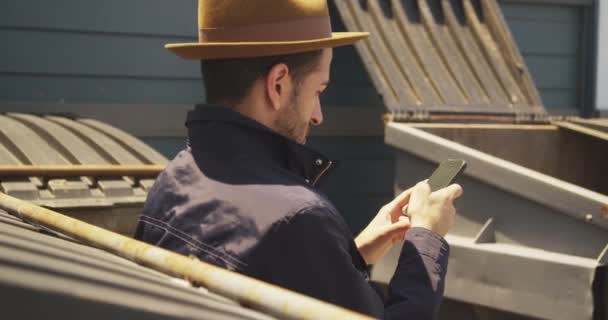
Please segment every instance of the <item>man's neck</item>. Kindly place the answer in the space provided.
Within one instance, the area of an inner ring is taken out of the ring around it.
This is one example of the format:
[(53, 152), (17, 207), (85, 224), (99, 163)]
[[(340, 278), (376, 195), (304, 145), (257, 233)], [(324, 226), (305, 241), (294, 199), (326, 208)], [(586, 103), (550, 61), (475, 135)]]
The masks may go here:
[(268, 112), (264, 112), (265, 107), (256, 101), (251, 101), (251, 99), (245, 99), (244, 101), (234, 107), (234, 110), (245, 116), (254, 120), (275, 131), (276, 131), (274, 117)]

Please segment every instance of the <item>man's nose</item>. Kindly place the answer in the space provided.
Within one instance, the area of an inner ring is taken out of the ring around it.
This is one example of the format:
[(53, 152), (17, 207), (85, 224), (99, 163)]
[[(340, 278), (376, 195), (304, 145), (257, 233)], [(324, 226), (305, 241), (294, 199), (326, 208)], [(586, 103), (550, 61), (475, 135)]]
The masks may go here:
[(323, 116), (322, 111), (320, 106), (318, 106), (314, 111), (311, 118), (311, 124), (315, 126), (322, 124), (323, 120)]

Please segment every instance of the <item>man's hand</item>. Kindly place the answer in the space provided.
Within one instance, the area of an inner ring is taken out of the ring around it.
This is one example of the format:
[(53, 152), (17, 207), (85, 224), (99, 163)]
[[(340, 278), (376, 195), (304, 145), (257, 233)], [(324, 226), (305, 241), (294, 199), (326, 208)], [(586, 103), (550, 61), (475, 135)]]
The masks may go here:
[(410, 227), (410, 219), (402, 214), (401, 210), (409, 201), (411, 194), (415, 188), (411, 188), (398, 195), (394, 200), (383, 206), (375, 217), (365, 229), (356, 237), (355, 242), (359, 251), (365, 260), (367, 264), (374, 264), (397, 242), (403, 240), (405, 233)]
[[(363, 231), (355, 239), (356, 244), (367, 264), (374, 264), (396, 243), (404, 239), (405, 233), (410, 227), (419, 227), (424, 228), (444, 236), (452, 225), (454, 220), (455, 212), (453, 201), (462, 194), (462, 188), (455, 184), (432, 193), (427, 182), (423, 181), (403, 192), (390, 202), (381, 208), (377, 215)], [(402, 208), (408, 204), (408, 214), (411, 219), (402, 214)]]
[(408, 205), (407, 212), (411, 220), (411, 227), (419, 227), (427, 229), (440, 235), (445, 236), (454, 223), (456, 211), (453, 205), (453, 201), (462, 195), (462, 190), (461, 186), (454, 184), (442, 189), (432, 192), (428, 183), (425, 181), (417, 184), (414, 188), (410, 197), (411, 199)]

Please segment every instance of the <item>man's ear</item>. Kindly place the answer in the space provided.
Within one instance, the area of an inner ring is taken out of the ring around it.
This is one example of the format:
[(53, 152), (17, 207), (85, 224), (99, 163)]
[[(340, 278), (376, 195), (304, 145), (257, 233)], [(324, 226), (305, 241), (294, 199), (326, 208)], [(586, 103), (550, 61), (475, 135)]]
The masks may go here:
[(289, 69), (287, 65), (283, 64), (276, 64), (271, 68), (266, 77), (266, 94), (268, 98), (272, 108), (275, 110), (279, 110), (282, 106), (287, 101), (287, 97), (290, 89), (290, 84)]

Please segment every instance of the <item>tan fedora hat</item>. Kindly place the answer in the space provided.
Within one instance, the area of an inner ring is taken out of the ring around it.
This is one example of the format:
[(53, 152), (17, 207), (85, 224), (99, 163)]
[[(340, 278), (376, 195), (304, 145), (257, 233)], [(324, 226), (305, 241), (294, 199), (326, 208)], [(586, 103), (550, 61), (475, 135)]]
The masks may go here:
[(332, 33), (328, 9), (326, 0), (199, 0), (198, 14), (199, 42), (191, 43), (168, 44), (164, 47), (181, 57), (187, 59), (207, 59), (255, 57), (290, 54), (348, 45), (368, 36), (367, 32), (354, 32)]

